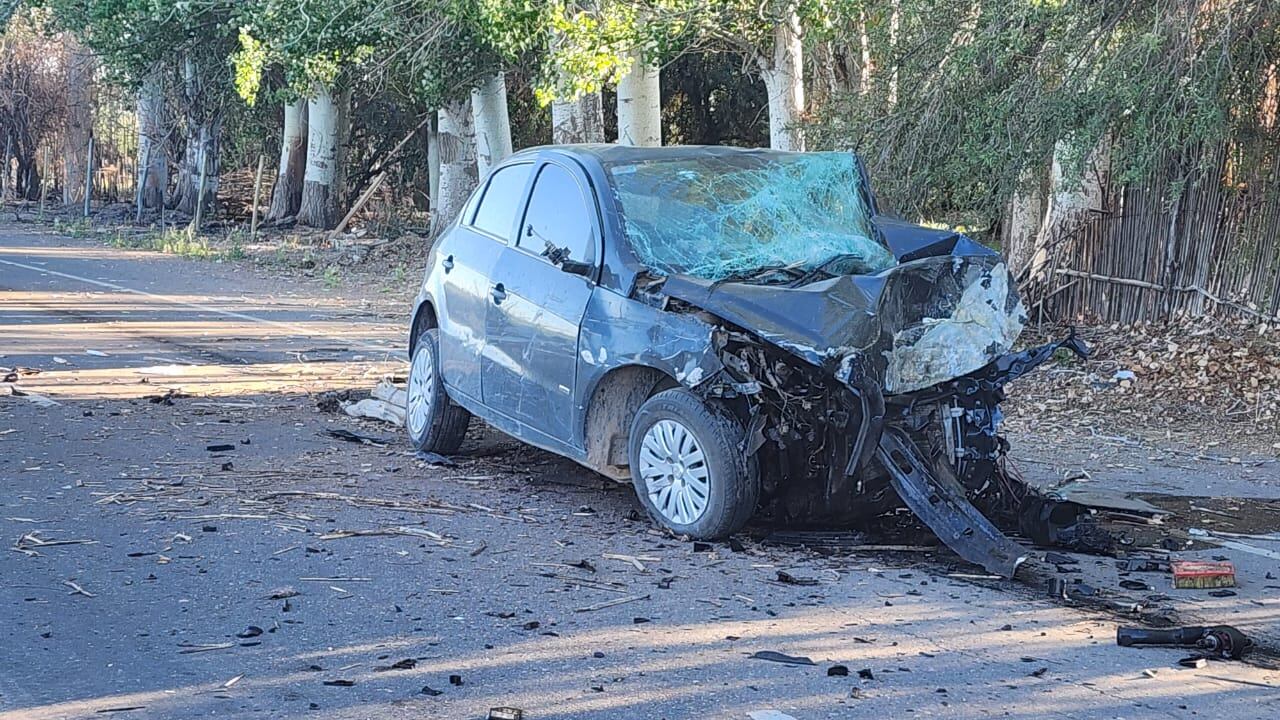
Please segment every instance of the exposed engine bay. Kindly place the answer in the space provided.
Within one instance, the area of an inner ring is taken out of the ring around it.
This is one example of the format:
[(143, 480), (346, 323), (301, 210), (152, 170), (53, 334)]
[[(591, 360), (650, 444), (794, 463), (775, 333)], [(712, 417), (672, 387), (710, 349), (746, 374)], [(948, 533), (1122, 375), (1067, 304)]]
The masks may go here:
[[(769, 303), (713, 302), (720, 286), (698, 296), (676, 279), (661, 290), (681, 295), (665, 309), (696, 313), (719, 329), (712, 335), (723, 369), (696, 388), (705, 396), (727, 402), (746, 427), (745, 454), (755, 454), (761, 470), (763, 513), (785, 523), (863, 523), (906, 506), (960, 556), (1008, 578), (1025, 558), (1025, 550), (997, 529), (997, 525), (1017, 531), (1027, 513), (1039, 517), (1050, 503), (1008, 470), (1005, 460), (1010, 445), (999, 433), (1006, 386), (1064, 350), (1086, 358), (1089, 350), (1075, 336), (1015, 353), (1010, 350), (1026, 319), (1002, 262), (989, 256), (942, 256), (916, 260), (882, 273), (873, 312), (844, 314), (857, 322), (841, 328), (842, 345), (820, 349), (796, 342), (796, 332), (769, 333), (768, 323), (782, 321)], [(783, 288), (746, 285), (745, 293), (787, 293)], [(831, 304), (832, 288), (824, 289), (823, 303)], [(845, 276), (832, 282), (861, 280)], [(736, 314), (742, 325), (724, 316)]]

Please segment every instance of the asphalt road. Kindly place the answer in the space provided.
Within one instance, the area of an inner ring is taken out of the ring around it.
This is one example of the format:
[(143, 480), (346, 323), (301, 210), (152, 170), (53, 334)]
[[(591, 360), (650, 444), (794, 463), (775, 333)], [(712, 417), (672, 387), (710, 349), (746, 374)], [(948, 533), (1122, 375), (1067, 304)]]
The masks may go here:
[[(424, 466), (392, 429), (317, 409), (317, 392), (370, 385), (397, 364), (403, 321), (355, 293), (266, 277), (249, 268), (114, 250), (97, 243), (0, 226), (0, 366), (40, 369), (0, 388), (0, 601), (0, 720), (97, 717), (483, 718), (496, 706), (522, 707), (526, 718), (742, 718), (770, 709), (796, 717), (1255, 718), (1276, 715), (1280, 672), (1234, 662), (1179, 670), (1180, 651), (1117, 648), (1114, 620), (1055, 605), (1015, 585), (983, 587), (951, 574), (974, 572), (940, 550), (886, 553), (858, 547), (824, 555), (743, 538), (741, 545), (694, 545), (662, 536), (640, 517), (629, 489), (475, 427), (454, 468)], [(764, 650), (807, 657), (814, 665), (789, 665), (749, 657)], [(345, 442), (326, 433), (337, 428), (384, 438), (379, 445)], [(778, 582), (780, 569), (809, 584)], [(38, 397), (8, 395), (11, 384)]]

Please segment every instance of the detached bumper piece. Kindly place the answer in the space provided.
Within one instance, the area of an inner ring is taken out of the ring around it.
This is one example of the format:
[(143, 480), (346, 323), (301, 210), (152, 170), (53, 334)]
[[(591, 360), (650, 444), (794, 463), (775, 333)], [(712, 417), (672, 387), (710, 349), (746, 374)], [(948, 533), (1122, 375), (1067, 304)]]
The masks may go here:
[(1024, 549), (1001, 533), (981, 512), (968, 501), (964, 488), (946, 466), (932, 468), (906, 433), (895, 427), (886, 427), (882, 433), (876, 455), (888, 474), (890, 482), (905, 504), (951, 549), (964, 559), (981, 566), (991, 573), (1011, 579), (1020, 565), (1027, 559)]

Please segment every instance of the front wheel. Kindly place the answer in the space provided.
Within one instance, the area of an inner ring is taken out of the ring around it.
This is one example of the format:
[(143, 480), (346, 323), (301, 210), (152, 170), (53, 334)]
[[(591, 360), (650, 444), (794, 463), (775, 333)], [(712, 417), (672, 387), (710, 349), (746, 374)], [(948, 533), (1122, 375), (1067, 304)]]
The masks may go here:
[(684, 389), (676, 388), (657, 393), (642, 405), (632, 423), (629, 442), (629, 460), (634, 486), (643, 505), (656, 522), (674, 532), (699, 539), (719, 539), (739, 530), (754, 513), (759, 499), (760, 487), (756, 459), (744, 457), (744, 430), (735, 417), (722, 405), (714, 401), (706, 402)]
[(471, 416), (467, 410), (453, 403), (445, 391), (439, 370), (438, 329), (432, 328), (423, 331), (416, 341), (408, 381), (405, 424), (412, 443), (418, 450), (443, 454), (455, 453), (464, 440)]

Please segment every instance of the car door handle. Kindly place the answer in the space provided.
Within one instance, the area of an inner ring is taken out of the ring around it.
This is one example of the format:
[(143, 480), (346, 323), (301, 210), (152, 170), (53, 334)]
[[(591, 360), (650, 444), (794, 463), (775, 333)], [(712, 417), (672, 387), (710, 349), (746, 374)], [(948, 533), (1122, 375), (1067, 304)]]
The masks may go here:
[(507, 296), (503, 283), (498, 283), (491, 289), (491, 295), (495, 304), (500, 304)]
[(449, 255), (441, 263), (445, 273), (447, 273), (452, 270), (455, 265), (453, 255)]

